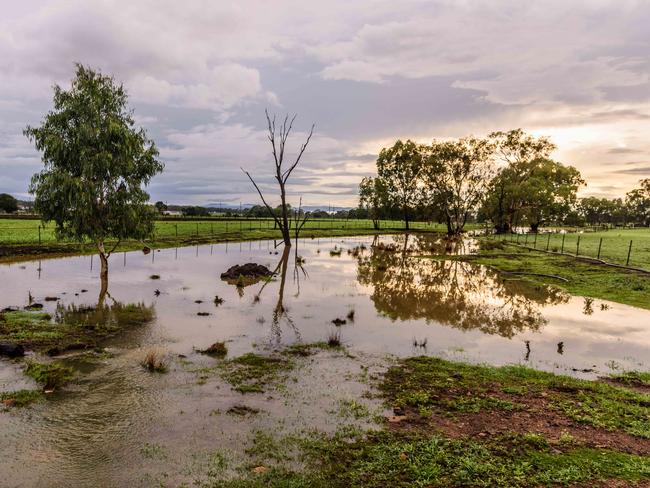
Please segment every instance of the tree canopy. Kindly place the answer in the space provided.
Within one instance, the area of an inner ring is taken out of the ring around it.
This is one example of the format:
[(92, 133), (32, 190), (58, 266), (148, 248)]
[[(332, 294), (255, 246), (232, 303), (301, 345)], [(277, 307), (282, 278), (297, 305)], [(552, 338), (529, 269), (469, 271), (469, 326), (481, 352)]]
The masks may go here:
[(11, 195), (4, 193), (0, 194), (0, 212), (11, 213), (15, 213), (18, 209), (18, 202), (16, 198)]
[(158, 159), (158, 150), (142, 128), (136, 128), (132, 112), (127, 106), (128, 98), (125, 89), (111, 77), (78, 64), (69, 91), (54, 85), (54, 108), (46, 114), (40, 126), (26, 128), (24, 133), (42, 154), (44, 169), (32, 177), (30, 192), (35, 195), (35, 207), (45, 222), (55, 221), (57, 236), (82, 241), (89, 240), (96, 245), (102, 258), (102, 275), (107, 274), (107, 259), (111, 251), (106, 251), (104, 244), (109, 239), (121, 240), (126, 238), (143, 239), (153, 232), (153, 211), (148, 205), (149, 196), (144, 189), (152, 177), (163, 170), (163, 165)]

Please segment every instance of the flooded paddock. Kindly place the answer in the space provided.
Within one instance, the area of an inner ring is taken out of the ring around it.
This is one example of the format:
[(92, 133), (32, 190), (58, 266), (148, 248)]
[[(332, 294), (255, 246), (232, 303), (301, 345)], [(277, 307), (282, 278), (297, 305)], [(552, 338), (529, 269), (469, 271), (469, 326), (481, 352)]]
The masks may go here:
[[(491, 365), (524, 364), (538, 369), (588, 378), (628, 369), (648, 369), (650, 338), (650, 311), (608, 302), (569, 296), (556, 288), (536, 286), (512, 276), (501, 276), (490, 269), (453, 259), (454, 254), (474, 252), (472, 240), (449, 248), (431, 236), (391, 236), (300, 240), (286, 255), (273, 241), (246, 242), (117, 254), (111, 257), (108, 294), (101, 299), (114, 306), (137, 303), (151, 311), (153, 319), (146, 326), (130, 328), (102, 343), (103, 351), (66, 353), (61, 357), (78, 372), (74, 382), (30, 408), (0, 412), (0, 470), (3, 486), (172, 486), (208, 483), (239, 469), (238, 460), (268, 432), (290, 433), (312, 428), (332, 433), (343, 424), (370, 426), (353, 412), (358, 407), (382, 413), (380, 401), (363, 394), (370, 389), (368, 378), (382, 372), (393, 357), (427, 355)], [(0, 265), (0, 308), (28, 306), (30, 298), (54, 316), (96, 307), (100, 291), (98, 257), (84, 256)], [(254, 351), (273, 355), (290, 345), (324, 342), (338, 335), (345, 349), (319, 350), (308, 356), (295, 355), (279, 386), (244, 395), (231, 387), (215, 369), (218, 359), (197, 352), (223, 340), (230, 359)], [(219, 275), (232, 266), (249, 262), (260, 263), (277, 272), (274, 278), (251, 282), (222, 281)], [(0, 359), (0, 391), (34, 387), (17, 362)], [(141, 367), (142, 356), (154, 346), (169, 360), (167, 374), (152, 374)]]

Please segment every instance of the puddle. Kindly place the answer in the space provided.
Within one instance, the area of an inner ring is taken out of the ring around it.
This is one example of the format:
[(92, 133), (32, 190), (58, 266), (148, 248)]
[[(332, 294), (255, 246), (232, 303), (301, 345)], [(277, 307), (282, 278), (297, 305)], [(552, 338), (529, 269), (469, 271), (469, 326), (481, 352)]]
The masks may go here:
[[(104, 343), (108, 353), (72, 355), (64, 360), (79, 370), (79, 380), (63, 391), (28, 409), (0, 413), (0, 470), (3, 486), (169, 486), (207, 482), (209, 478), (234, 472), (259, 431), (281, 434), (315, 428), (331, 432), (345, 424), (371, 426), (370, 419), (346, 415), (343, 406), (360, 402), (371, 414), (382, 408), (379, 402), (362, 396), (368, 389), (367, 378), (387, 366), (386, 356), (434, 355), (452, 359), (495, 364), (523, 363), (539, 369), (589, 378), (618, 369), (648, 369), (650, 338), (650, 312), (619, 304), (568, 296), (553, 288), (532, 286), (518, 279), (505, 279), (487, 268), (430, 255), (472, 253), (476, 247), (472, 240), (449, 247), (428, 236), (385, 236), (302, 240), (286, 255), (270, 241), (223, 244), (114, 255), (111, 260), (108, 304), (138, 303), (153, 319), (147, 326), (133, 327)], [(28, 305), (30, 296), (56, 319), (73, 318), (80, 324), (116, 318), (98, 314), (96, 309), (100, 288), (97, 257), (81, 256), (0, 266), (0, 282), (4, 283), (0, 307)], [(292, 358), (297, 365), (265, 393), (244, 395), (232, 390), (214, 368), (221, 360), (196, 352), (222, 340), (226, 343), (229, 359), (255, 350), (267, 354), (297, 342), (308, 343), (324, 341), (337, 330), (347, 351), (319, 350), (314, 354)], [(253, 261), (279, 272), (274, 278), (240, 286), (220, 280), (220, 274), (232, 266)], [(0, 361), (0, 391), (31, 387), (15, 362)], [(139, 365), (147, 350), (155, 346), (168, 356), (167, 374), (148, 373)], [(215, 305), (216, 295), (224, 301)]]

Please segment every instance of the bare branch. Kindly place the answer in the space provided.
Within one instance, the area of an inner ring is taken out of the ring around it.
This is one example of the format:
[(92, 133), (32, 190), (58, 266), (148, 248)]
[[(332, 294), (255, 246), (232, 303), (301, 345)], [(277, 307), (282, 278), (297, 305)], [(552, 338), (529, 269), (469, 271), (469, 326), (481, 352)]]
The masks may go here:
[(282, 177), (284, 182), (286, 182), (292, 172), (298, 164), (310, 141), (314, 130), (316, 125), (312, 125), (311, 129), (305, 142), (301, 147), (294, 163), (283, 173)]
[(276, 216), (272, 208), (266, 201), (260, 189), (249, 173), (242, 168), (242, 170), (248, 177), (253, 184), (267, 209), (280, 229), (282, 230), (282, 224), (280, 220)]

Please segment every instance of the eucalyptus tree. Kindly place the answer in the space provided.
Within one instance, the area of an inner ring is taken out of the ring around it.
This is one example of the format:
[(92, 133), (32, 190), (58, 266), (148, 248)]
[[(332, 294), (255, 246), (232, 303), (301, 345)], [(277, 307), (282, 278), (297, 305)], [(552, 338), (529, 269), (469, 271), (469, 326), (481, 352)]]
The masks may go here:
[[(148, 138), (144, 129), (136, 128), (132, 112), (128, 107), (128, 97), (124, 87), (109, 76), (77, 64), (75, 76), (68, 90), (54, 85), (53, 109), (46, 114), (39, 127), (28, 126), (23, 132), (41, 153), (44, 169), (33, 175), (29, 190), (35, 197), (35, 208), (44, 222), (54, 221), (57, 238), (73, 239), (80, 242), (91, 241), (99, 252), (101, 266), (102, 292), (106, 291), (108, 275), (108, 259), (122, 239), (144, 239), (152, 234), (154, 212), (148, 204), (149, 197), (144, 188), (154, 176), (162, 171), (164, 166), (158, 159), (158, 151), (153, 141)], [(113, 241), (111, 248), (107, 248), (108, 240)]]
[(424, 151), (422, 145), (410, 140), (404, 141), (399, 140), (392, 146), (381, 150), (377, 160), (377, 168), (378, 176), (384, 186), (388, 205), (401, 209), (407, 231), (409, 227), (409, 220), (410, 214), (421, 202), (423, 186), (421, 177), (423, 173), (423, 157)]
[(483, 211), (493, 222), (497, 233), (509, 232), (516, 223), (517, 216), (523, 205), (523, 200), (526, 196), (521, 185), (529, 178), (532, 167), (531, 162), (541, 158), (549, 158), (552, 152), (557, 147), (546, 137), (535, 137), (525, 133), (521, 128), (508, 131), (498, 131), (490, 134), (489, 138), (494, 145), (494, 160), (500, 167), (496, 176), (492, 181)]
[(650, 225), (650, 179), (644, 179), (639, 182), (640, 187), (632, 190), (626, 194), (626, 202), (631, 218), (638, 223), (645, 226)]
[(369, 217), (372, 220), (375, 231), (379, 229), (382, 212), (388, 205), (388, 197), (385, 184), (381, 178), (377, 177), (364, 177), (359, 186), (359, 198), (360, 206), (366, 209)]
[(12, 213), (16, 212), (19, 208), (17, 199), (11, 195), (4, 193), (0, 194), (0, 211), (8, 213)]
[(427, 146), (424, 167), (424, 177), (425, 187), (429, 201), (440, 210), (446, 222), (448, 235), (453, 236), (461, 234), (469, 217), (477, 211), (485, 196), (494, 172), (492, 157), (494, 146), (489, 140), (471, 137), (447, 141), (433, 141), (431, 145)]
[(276, 126), (276, 116), (270, 117), (269, 112), (265, 111), (267, 121), (268, 139), (271, 144), (274, 168), (274, 176), (278, 184), (280, 193), (280, 214), (279, 216), (267, 202), (261, 190), (249, 172), (242, 169), (254, 186), (270, 215), (274, 220), (276, 225), (280, 228), (285, 246), (291, 246), (290, 224), (291, 220), (290, 206), (287, 202), (286, 185), (292, 173), (299, 163), (313, 135), (314, 125), (310, 129), (305, 141), (300, 147), (293, 161), (285, 167), (286, 143), (292, 131), (296, 115), (290, 118), (287, 114), (282, 123)]
[(522, 215), (528, 223), (532, 232), (537, 232), (540, 226), (553, 221), (562, 221), (575, 206), (577, 199), (577, 190), (585, 183), (578, 170), (574, 167), (557, 162), (547, 158), (539, 158), (525, 164), (527, 177), (518, 187), (522, 195), (520, 202)]

